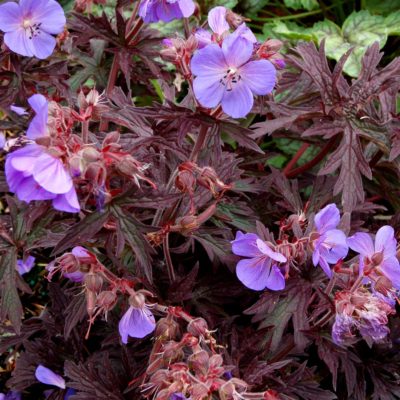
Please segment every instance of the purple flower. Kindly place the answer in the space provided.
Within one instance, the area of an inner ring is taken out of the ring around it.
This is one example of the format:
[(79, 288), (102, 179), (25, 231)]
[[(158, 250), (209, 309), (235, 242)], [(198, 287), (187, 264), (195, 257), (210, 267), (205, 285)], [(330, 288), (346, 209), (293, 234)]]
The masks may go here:
[(400, 265), (396, 255), (397, 242), (394, 236), (394, 229), (390, 226), (387, 225), (380, 228), (377, 233), (374, 242), (369, 234), (362, 232), (357, 233), (347, 239), (347, 242), (350, 248), (360, 254), (360, 274), (364, 273), (367, 277), (372, 272), (383, 275), (391, 281), (393, 286), (397, 289), (400, 289)]
[(6, 138), (3, 132), (0, 132), (0, 150), (3, 149), (6, 143)]
[(20, 116), (26, 115), (28, 114), (25, 108), (23, 107), (12, 105), (10, 107), (11, 110)]
[(221, 47), (216, 44), (210, 44), (196, 52), (191, 61), (191, 70), (196, 77), (193, 82), (193, 89), (196, 98), (203, 107), (212, 108), (220, 104), (224, 112), (232, 117), (237, 118), (245, 117), (251, 110), (254, 102), (253, 95), (265, 95), (271, 92), (275, 84), (276, 78), (276, 71), (273, 65), (267, 60), (261, 60), (251, 61), (253, 50), (253, 44), (239, 32), (235, 32), (224, 39)]
[(67, 212), (79, 212), (80, 207), (72, 179), (63, 164), (61, 160), (47, 153), (46, 148), (36, 144), (30, 144), (6, 155), (5, 172), (10, 191), (16, 194), (19, 199), (28, 203), (34, 200), (51, 200), (55, 209)]
[(208, 14), (208, 24), (212, 31), (216, 34), (221, 36), (222, 35), (230, 29), (228, 22), (226, 20), (226, 16), (227, 10), (225, 7), (221, 6), (217, 6), (210, 10)]
[(353, 332), (356, 327), (356, 321), (350, 316), (343, 314), (336, 314), (335, 321), (332, 327), (332, 337), (333, 341), (337, 344), (348, 344), (352, 343), (356, 341), (356, 337)]
[(28, 128), (27, 133), (27, 138), (34, 140), (40, 137), (47, 136), (48, 134), (47, 124), (48, 120), (48, 101), (42, 94), (36, 94), (31, 96), (28, 100), (29, 103), (36, 114), (33, 118)]
[(144, 303), (143, 307), (136, 307), (130, 306), (121, 319), (119, 323), (119, 332), (121, 336), (123, 344), (127, 344), (128, 340), (128, 336), (136, 338), (143, 338), (149, 334), (154, 331), (156, 325), (154, 317), (152, 313)]
[(21, 400), (22, 398), (21, 393), (19, 392), (11, 391), (6, 394), (4, 394), (0, 393), (0, 400)]
[(63, 31), (66, 21), (63, 9), (56, 0), (20, 0), (19, 4), (12, 2), (8, 2), (0, 6), (0, 30), (5, 31), (4, 40), (5, 44), (14, 52), (24, 56), (30, 57), (34, 56), (40, 59), (45, 59), (51, 55), (57, 42), (53, 36)]
[(285, 286), (285, 279), (276, 263), (287, 262), (286, 257), (281, 254), (274, 251), (254, 233), (248, 233), (244, 234), (238, 230), (235, 240), (231, 242), (232, 244), (232, 252), (237, 255), (250, 258), (239, 261), (236, 268), (236, 273), (239, 280), (247, 287), (254, 290), (262, 290), (266, 288), (273, 290), (282, 290)]
[(173, 393), (169, 398), (169, 400), (189, 400), (192, 398), (190, 397), (185, 397), (187, 396), (180, 392), (179, 393), (177, 392), (178, 393)]
[(30, 270), (34, 267), (35, 257), (31, 256), (28, 256), (26, 260), (17, 260), (17, 269), (20, 275), (24, 275), (26, 273), (30, 272)]
[(56, 386), (62, 389), (65, 389), (66, 387), (64, 378), (59, 375), (55, 373), (51, 370), (47, 368), (42, 365), (40, 365), (36, 368), (35, 375), (36, 379), (40, 382), (45, 384), (50, 385)]
[(317, 234), (313, 243), (314, 249), (312, 259), (314, 266), (320, 265), (329, 278), (332, 276), (332, 272), (328, 264), (334, 264), (345, 257), (348, 252), (348, 246), (346, 242), (346, 236), (341, 230), (335, 229), (340, 221), (340, 214), (336, 204), (329, 204), (316, 214), (314, 221), (317, 229)]
[(193, 14), (195, 10), (195, 6), (193, 0), (141, 0), (139, 10), (139, 15), (144, 21), (146, 23), (158, 22), (159, 21), (168, 22), (174, 19), (187, 18)]

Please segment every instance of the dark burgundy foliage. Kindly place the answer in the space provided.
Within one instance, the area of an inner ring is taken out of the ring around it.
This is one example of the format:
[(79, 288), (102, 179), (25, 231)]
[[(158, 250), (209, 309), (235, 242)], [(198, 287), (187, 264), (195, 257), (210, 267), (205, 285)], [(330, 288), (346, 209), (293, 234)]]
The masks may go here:
[[(39, 383), (33, 374), (40, 363), (65, 378), (68, 388), (77, 390), (70, 400), (114, 400), (152, 398), (160, 364), (189, 363), (200, 377), (212, 362), (219, 378), (228, 373), (246, 383), (248, 392), (263, 393), (265, 399), (306, 400), (356, 399), (393, 400), (400, 397), (400, 321), (398, 315), (389, 316), (390, 337), (383, 343), (370, 346), (363, 340), (347, 347), (336, 345), (330, 338), (335, 308), (328, 277), (308, 259), (290, 270), (284, 290), (255, 292), (243, 286), (234, 273), (239, 257), (232, 254), (231, 243), (237, 231), (256, 232), (261, 238), (276, 243), (286, 234), (291, 243), (311, 232), (314, 215), (327, 204), (336, 203), (344, 211), (339, 227), (349, 235), (361, 229), (374, 233), (385, 223), (400, 229), (399, 173), (400, 121), (395, 111), (400, 85), (400, 58), (382, 66), (378, 43), (370, 47), (364, 56), (360, 76), (352, 80), (341, 72), (350, 51), (336, 65), (326, 59), (323, 43), (318, 50), (313, 43), (299, 43), (286, 57), (274, 94), (257, 98), (254, 119), (238, 120), (199, 107), (187, 82), (178, 91), (175, 72), (159, 58), (163, 33), (141, 24), (141, 19), (125, 19), (124, 9), (133, 10), (131, 1), (119, 1), (113, 16), (70, 12), (66, 31), (58, 37), (58, 50), (46, 61), (23, 57), (4, 49), (0, 53), (0, 130), (6, 132), (9, 139), (23, 135), (31, 116), (19, 116), (9, 110), (11, 104), (25, 105), (32, 94), (39, 93), (74, 110), (80, 109), (78, 95), (89, 93), (88, 79), (103, 96), (106, 107), (99, 118), (90, 118), (89, 141), (99, 150), (111, 144), (119, 132), (121, 149), (144, 167), (136, 176), (139, 184), (117, 176), (113, 178), (114, 196), (99, 206), (92, 195), (90, 183), (80, 183), (81, 212), (73, 215), (54, 210), (48, 201), (25, 203), (10, 195), (2, 166), (0, 173), (1, 209), (0, 224), (0, 347), (1, 361), (0, 392), (23, 391), (23, 399), (38, 399), (49, 386)], [(91, 321), (92, 291), (82, 283), (74, 283), (56, 273), (49, 283), (45, 266), (80, 245), (91, 252), (122, 288), (141, 288), (158, 322), (155, 333), (142, 339), (130, 339), (127, 345), (122, 344), (117, 325), (130, 304), (122, 289), (112, 305)], [(315, 152), (297, 166), (302, 150), (280, 171), (268, 161), (280, 151), (275, 140), (295, 140)], [(15, 267), (17, 260), (29, 255), (36, 257), (36, 268), (22, 278)], [(55, 389), (49, 399), (64, 399), (66, 391)], [(345, 290), (349, 283), (339, 277), (335, 287)], [(198, 349), (188, 338), (193, 336), (205, 342)], [(80, 136), (79, 124), (71, 125), (70, 130)]]

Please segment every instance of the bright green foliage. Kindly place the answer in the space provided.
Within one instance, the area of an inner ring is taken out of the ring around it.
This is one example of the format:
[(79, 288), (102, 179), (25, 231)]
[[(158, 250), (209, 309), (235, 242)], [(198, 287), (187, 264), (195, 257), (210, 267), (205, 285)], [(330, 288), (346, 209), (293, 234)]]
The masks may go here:
[(344, 70), (347, 74), (353, 77), (357, 77), (359, 73), (361, 65), (361, 59), (368, 47), (377, 41), (381, 49), (385, 45), (389, 35), (400, 35), (400, 11), (389, 14), (386, 18), (380, 15), (372, 15), (369, 11), (363, 10), (364, 11), (354, 12), (346, 19), (341, 28), (333, 22), (329, 20), (325, 20), (314, 24), (311, 28), (305, 28), (293, 22), (276, 21), (274, 25), (264, 25), (264, 35), (269, 36), (296, 41), (301, 40), (312, 41), (319, 43), (325, 38), (326, 55), (331, 58), (338, 61), (342, 55), (352, 47), (353, 51), (345, 65)]

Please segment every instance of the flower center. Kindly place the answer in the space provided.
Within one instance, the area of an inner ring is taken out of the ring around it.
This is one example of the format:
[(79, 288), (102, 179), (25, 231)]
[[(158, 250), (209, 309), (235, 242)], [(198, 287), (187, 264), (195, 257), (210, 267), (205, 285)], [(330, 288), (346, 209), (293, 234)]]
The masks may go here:
[(236, 84), (241, 80), (241, 76), (236, 68), (229, 68), (226, 72), (226, 74), (220, 79), (220, 83), (225, 86), (227, 91), (232, 91), (235, 84)]
[(40, 34), (40, 29), (41, 23), (32, 23), (32, 20), (28, 18), (25, 18), (22, 23), (22, 26), (28, 34), (28, 38), (31, 39), (36, 36)]

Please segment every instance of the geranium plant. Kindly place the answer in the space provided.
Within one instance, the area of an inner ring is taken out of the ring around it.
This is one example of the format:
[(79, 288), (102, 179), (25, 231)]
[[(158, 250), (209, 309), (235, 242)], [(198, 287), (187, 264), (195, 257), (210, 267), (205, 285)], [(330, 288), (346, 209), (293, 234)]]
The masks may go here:
[[(400, 82), (400, 58), (381, 61), (380, 42), (366, 47), (356, 79), (345, 74), (352, 47), (334, 61), (329, 61), (325, 52), (329, 37), (317, 44), (300, 42), (291, 47), (277, 39), (256, 35), (258, 28), (246, 16), (224, 6), (189, 0), (82, 0), (59, 2), (55, 0), (8, 0), (0, 4), (0, 128), (1, 132), (0, 211), (0, 399), (290, 400), (371, 399), (391, 400), (400, 397), (400, 327), (398, 313), (400, 274), (398, 237), (400, 128), (397, 105)], [(316, 10), (317, 2), (285, 2), (286, 7)], [(282, 166), (275, 163), (281, 152), (291, 156)], [(295, 151), (282, 151), (282, 143), (298, 145)], [(237, 4), (245, 11), (255, 5)]]

